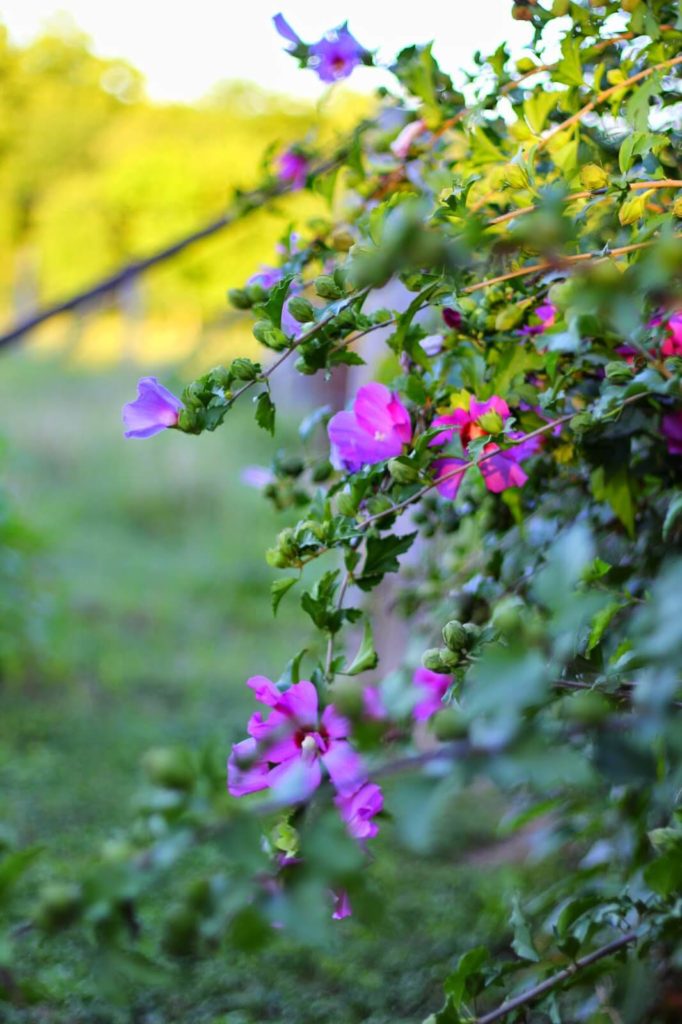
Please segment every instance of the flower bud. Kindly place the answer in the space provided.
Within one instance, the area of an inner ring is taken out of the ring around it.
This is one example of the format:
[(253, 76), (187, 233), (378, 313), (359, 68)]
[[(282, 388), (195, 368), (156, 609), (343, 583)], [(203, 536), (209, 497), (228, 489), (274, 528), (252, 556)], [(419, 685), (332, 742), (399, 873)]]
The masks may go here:
[(585, 690), (563, 699), (562, 704), (562, 714), (565, 719), (584, 725), (596, 725), (603, 721), (610, 713), (611, 707), (607, 698), (601, 693), (591, 690)]
[(451, 329), (459, 329), (462, 325), (463, 319), (461, 313), (453, 308), (449, 307), (444, 307), (442, 310), (442, 317), (447, 327)]
[(629, 382), (633, 375), (633, 368), (624, 362), (616, 361), (610, 361), (605, 368), (605, 374), (607, 379), (611, 382), (617, 384), (624, 384)]
[(267, 298), (267, 290), (262, 285), (257, 283), (248, 286), (245, 290), (251, 305), (264, 302)]
[(325, 482), (331, 475), (333, 471), (333, 467), (330, 461), (325, 459), (315, 465), (311, 474), (313, 482), (318, 483)]
[(521, 598), (508, 596), (501, 599), (495, 607), (492, 617), (492, 623), (495, 628), (500, 630), (503, 634), (513, 636), (522, 626), (523, 614), (525, 607), (524, 603)]
[(461, 622), (453, 619), (446, 623), (442, 630), (442, 636), (445, 644), (450, 651), (457, 652), (462, 650), (467, 646), (468, 640), (468, 634)]
[(568, 13), (570, 6), (570, 0), (553, 0), (551, 11), (552, 15), (556, 17), (563, 17)]
[(46, 931), (55, 931), (69, 926), (79, 917), (83, 902), (81, 887), (75, 883), (68, 883), (57, 882), (48, 884), (42, 889), (36, 917), (38, 925)]
[(288, 311), (295, 320), (300, 323), (307, 323), (313, 321), (315, 312), (314, 308), (308, 299), (302, 296), (295, 296), (288, 300)]
[(452, 673), (452, 670), (458, 662), (458, 658), (456, 655), (453, 663), (453, 653), (446, 648), (431, 648), (424, 652), (422, 656), (422, 665), (426, 668), (433, 672), (448, 675)]
[(284, 475), (296, 478), (303, 472), (305, 465), (303, 459), (296, 455), (291, 455), (278, 459), (277, 464), (277, 469)]
[(437, 739), (444, 742), (463, 738), (467, 736), (468, 732), (468, 723), (466, 717), (461, 710), (452, 707), (446, 708), (436, 713), (433, 720), (433, 730)]
[(609, 184), (609, 177), (607, 173), (604, 169), (593, 163), (588, 163), (581, 168), (580, 175), (581, 182), (585, 188), (593, 191), (604, 188)]
[(334, 300), (343, 297), (344, 292), (341, 289), (330, 275), (321, 275), (314, 280), (314, 287), (317, 295), (328, 300)]
[(409, 484), (415, 482), (419, 476), (419, 471), (417, 467), (407, 459), (403, 457), (391, 458), (388, 463), (388, 470), (393, 480), (401, 484)]
[(356, 240), (349, 226), (344, 224), (340, 224), (335, 226), (331, 233), (330, 239), (332, 247), (337, 251), (342, 252), (346, 252), (352, 247)]
[(494, 410), (490, 410), (477, 419), (479, 424), (488, 434), (497, 434), (501, 432), (504, 426), (504, 422), (500, 414)]
[(233, 360), (230, 368), (233, 375), (236, 379), (245, 381), (258, 379), (260, 368), (249, 359), (240, 357)]
[(524, 57), (516, 61), (516, 70), (521, 74), (525, 74), (535, 69), (536, 65), (532, 59), (528, 57)]
[(252, 307), (252, 300), (247, 290), (239, 288), (233, 288), (228, 291), (228, 300), (232, 306), (243, 311)]
[(251, 330), (255, 338), (263, 344), (275, 350), (280, 350), (289, 346), (289, 340), (283, 332), (283, 331), (277, 328), (268, 320), (258, 320)]
[(151, 782), (156, 785), (172, 789), (187, 790), (192, 788), (195, 774), (191, 756), (188, 751), (180, 748), (160, 747), (147, 751), (142, 760), (143, 768)]

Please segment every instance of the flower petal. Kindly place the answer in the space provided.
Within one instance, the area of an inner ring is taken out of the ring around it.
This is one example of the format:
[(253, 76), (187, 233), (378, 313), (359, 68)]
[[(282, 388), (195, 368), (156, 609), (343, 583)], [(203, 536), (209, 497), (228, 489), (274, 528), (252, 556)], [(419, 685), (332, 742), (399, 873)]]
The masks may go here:
[(322, 755), (322, 760), (337, 791), (342, 794), (350, 794), (366, 781), (366, 771), (360, 755), (344, 740), (331, 740), (327, 752)]
[(123, 406), (122, 416), (125, 428), (124, 437), (129, 438), (147, 438), (177, 424), (180, 411), (184, 408), (183, 403), (153, 376), (139, 379), (137, 400)]
[(266, 762), (260, 759), (257, 745), (255, 740), (250, 738), (233, 745), (231, 754), (228, 761), (228, 790), (231, 795), (238, 797), (265, 789), (269, 787), (268, 774), (269, 769)]
[[(461, 485), (468, 463), (464, 460), (457, 458), (436, 459), (432, 465), (437, 483), (437, 492), (447, 499), (454, 500)], [(461, 467), (462, 472), (455, 472)]]
[(275, 799), (284, 803), (295, 803), (307, 800), (320, 785), (322, 778), (322, 773), (319, 757), (303, 757), (299, 751), (298, 755), (282, 762), (271, 769), (268, 775), (268, 785), (272, 788)]

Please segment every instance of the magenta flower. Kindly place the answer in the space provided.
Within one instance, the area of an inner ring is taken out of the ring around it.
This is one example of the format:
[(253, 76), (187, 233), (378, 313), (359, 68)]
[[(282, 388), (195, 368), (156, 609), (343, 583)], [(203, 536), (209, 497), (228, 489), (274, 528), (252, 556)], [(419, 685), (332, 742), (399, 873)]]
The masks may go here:
[(376, 463), (402, 454), (404, 446), (411, 442), (412, 430), (409, 413), (396, 395), (381, 383), (373, 382), (359, 388), (351, 411), (342, 411), (334, 415), (328, 424), (328, 433), (332, 447), (332, 458), (336, 465), (352, 472), (360, 470), (363, 466)]
[(400, 159), (406, 159), (413, 144), (424, 132), (426, 128), (425, 120), (419, 119), (409, 123), (400, 131), (398, 135), (391, 144), (390, 148), (394, 156)]
[(662, 419), (662, 431), (666, 439), (669, 453), (673, 455), (682, 455), (682, 409), (666, 415)]
[(309, 162), (306, 156), (299, 150), (295, 148), (289, 148), (279, 155), (277, 162), (277, 176), (280, 181), (291, 185), (296, 189), (303, 188), (306, 182), (309, 168)]
[(279, 268), (261, 265), (261, 269), (249, 277), (246, 283), (248, 285), (258, 285), (267, 290), (273, 287), (283, 278), (283, 271)]
[(412, 713), (415, 720), (420, 721), (426, 720), (443, 708), (442, 699), (451, 684), (451, 675), (440, 674), (423, 667), (418, 667), (413, 676), (413, 683), (420, 690), (421, 698), (414, 707)]
[(355, 39), (349, 31), (346, 25), (342, 25), (310, 47), (311, 64), (322, 82), (331, 83), (347, 78), (352, 72), (356, 66), (362, 63), (366, 51)]
[(291, 52), (299, 46), (304, 45), (301, 39), (289, 25), (282, 14), (280, 13), (273, 17), (273, 23), (275, 28), (279, 35), (292, 45), (288, 52)]
[(442, 310), (442, 316), (446, 326), (452, 329), (458, 329), (462, 326), (463, 320), (462, 316), (460, 312), (450, 307), (444, 307)]
[(346, 890), (337, 890), (332, 892), (334, 903), (334, 909), (331, 917), (336, 920), (340, 920), (352, 916), (352, 910), (349, 898)]
[(340, 796), (349, 797), (365, 783), (366, 775), (360, 758), (347, 741), (351, 725), (329, 704), (318, 717), (318, 694), (312, 682), (301, 681), (282, 693), (268, 678), (257, 676), (246, 681), (259, 702), (272, 710), (265, 721), (260, 712), (254, 713), (246, 726), (250, 737), (234, 745), (228, 763), (228, 791), (238, 797), (266, 789), (274, 789), (287, 802), (296, 802), (307, 799), (321, 783), (323, 766)]
[(335, 798), (335, 803), (352, 837), (361, 841), (375, 837), (378, 832), (378, 825), (370, 820), (383, 809), (383, 795), (379, 786), (374, 783), (367, 782), (349, 796), (345, 795), (340, 795)]
[(538, 324), (523, 326), (518, 333), (529, 336), (541, 334), (554, 325), (556, 317), (556, 307), (551, 303), (548, 302), (536, 307), (532, 314), (541, 322)]
[(122, 415), (125, 430), (123, 435), (127, 438), (146, 438), (177, 425), (180, 413), (184, 408), (183, 403), (171, 392), (158, 382), (155, 377), (146, 377), (139, 380), (137, 399), (123, 406)]
[[(457, 408), (451, 413), (436, 418), (431, 426), (445, 428), (430, 442), (431, 446), (440, 446), (450, 441), (454, 435), (458, 434), (464, 450), (472, 440), (500, 432), (511, 413), (506, 402), (497, 396), (493, 396), (487, 401), (481, 403), (468, 396), (468, 407)], [(532, 438), (529, 442), (516, 445), (509, 450), (502, 450), (492, 441), (484, 446), (483, 452), (487, 457), (479, 466), (487, 487), (492, 493), (499, 493), (509, 488), (523, 486), (528, 478), (519, 463), (534, 454), (540, 444), (539, 439)], [(463, 459), (447, 457), (435, 460), (432, 466), (436, 475), (437, 489), (441, 495), (452, 500), (456, 497), (467, 463)], [(520, 440), (524, 435), (519, 432), (512, 432), (506, 435), (510, 440)]]
[(678, 357), (682, 356), (682, 312), (677, 312), (672, 315), (668, 321), (667, 326), (669, 333), (663, 343), (661, 351), (665, 357), (677, 356)]
[(375, 686), (364, 686), (362, 693), (363, 714), (368, 719), (376, 721), (381, 721), (387, 718), (387, 712), (379, 689)]

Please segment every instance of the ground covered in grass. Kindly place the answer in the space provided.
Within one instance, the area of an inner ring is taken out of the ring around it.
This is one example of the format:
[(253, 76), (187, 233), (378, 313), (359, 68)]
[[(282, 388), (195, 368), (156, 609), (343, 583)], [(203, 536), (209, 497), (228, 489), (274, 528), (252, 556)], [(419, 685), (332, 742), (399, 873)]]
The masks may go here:
[[(206, 437), (158, 437), (145, 442), (123, 442), (119, 407), (134, 394), (135, 368), (97, 374), (15, 353), (3, 360), (0, 396), (3, 410), (4, 474), (12, 506), (36, 533), (39, 546), (35, 647), (18, 675), (0, 681), (0, 816), (22, 845), (40, 844), (44, 848), (27, 885), (65, 875), (77, 878), (96, 857), (102, 841), (126, 825), (141, 777), (140, 759), (147, 748), (175, 743), (224, 753), (241, 734), (252, 702), (243, 682), (250, 673), (280, 674), (288, 657), (307, 640), (294, 602), (284, 603), (276, 621), (270, 614), (269, 586), (272, 576), (262, 554), (282, 524), (259, 495), (239, 481), (244, 464), (267, 461), (273, 444), (252, 425), (247, 408), (236, 412), (228, 428)], [(454, 801), (442, 826), (448, 840), (441, 852), (419, 858), (398, 845), (389, 822), (385, 824), (373, 868), (381, 926), (342, 922), (325, 948), (312, 950), (279, 935), (266, 950), (250, 955), (219, 952), (210, 961), (185, 967), (169, 964), (162, 982), (142, 971), (123, 985), (107, 984), (96, 971), (97, 949), (67, 935), (50, 942), (27, 937), (26, 957), (41, 970), (49, 992), (38, 1008), (13, 1011), (15, 1021), (171, 1024), (257, 1024), (261, 1022), (418, 1022), (441, 1002), (441, 980), (463, 949), (506, 932), (509, 892), (524, 884), (523, 873), (513, 867), (491, 877), (470, 855), (471, 846), (492, 836), (496, 809)]]

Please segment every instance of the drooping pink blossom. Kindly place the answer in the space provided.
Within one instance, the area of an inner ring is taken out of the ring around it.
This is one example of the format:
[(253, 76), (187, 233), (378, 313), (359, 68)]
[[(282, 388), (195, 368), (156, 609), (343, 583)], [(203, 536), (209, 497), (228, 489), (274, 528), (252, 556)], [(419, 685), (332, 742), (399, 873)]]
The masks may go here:
[(271, 788), (285, 802), (297, 802), (307, 799), (321, 783), (324, 767), (339, 795), (349, 797), (364, 784), (366, 776), (361, 759), (348, 742), (350, 724), (329, 704), (319, 717), (317, 691), (312, 683), (303, 680), (282, 693), (267, 677), (256, 676), (246, 682), (254, 692), (257, 701), (271, 710), (265, 720), (260, 712), (254, 713), (246, 726), (250, 737), (234, 745), (228, 763), (228, 791), (237, 797)]
[(414, 718), (418, 721), (426, 720), (443, 708), (442, 699), (452, 682), (451, 676), (437, 673), (420, 666), (416, 670), (413, 676), (413, 682), (420, 692), (420, 699), (415, 705), (412, 712)]
[[(444, 428), (429, 444), (434, 447), (445, 445), (457, 434), (465, 451), (471, 441), (501, 432), (505, 422), (510, 417), (510, 410), (506, 402), (497, 395), (482, 403), (467, 395), (465, 406), (454, 409), (452, 413), (437, 417), (431, 426)], [(519, 462), (530, 457), (538, 449), (540, 442), (537, 437), (525, 443), (520, 443), (504, 451), (492, 440), (484, 446), (482, 454), (487, 457), (478, 464), (487, 487), (492, 493), (499, 493), (509, 488), (523, 486), (528, 478)], [(444, 497), (454, 500), (465, 473), (456, 471), (468, 464), (460, 458), (447, 457), (435, 460), (432, 466), (437, 482), (437, 489)], [(505, 436), (511, 440), (520, 442), (524, 435), (519, 432), (510, 432)]]
[(413, 144), (424, 132), (426, 128), (426, 122), (422, 119), (418, 119), (409, 123), (400, 131), (398, 135), (391, 144), (390, 148), (393, 155), (399, 159), (406, 159)]
[(409, 413), (397, 396), (381, 383), (372, 382), (359, 389), (355, 397), (352, 410), (336, 413), (329, 422), (328, 433), (332, 448), (332, 457), (335, 465), (353, 472), (361, 468), (402, 454), (404, 447), (411, 442), (412, 430)]
[(279, 180), (297, 189), (304, 188), (310, 166), (308, 159), (299, 149), (292, 147), (281, 153), (277, 159), (277, 176)]
[(125, 438), (146, 438), (177, 425), (180, 413), (184, 408), (183, 403), (154, 377), (146, 377), (139, 380), (137, 398), (123, 407), (122, 416), (125, 429), (124, 434)]
[(663, 435), (665, 436), (669, 453), (673, 455), (682, 455), (682, 408), (663, 416), (661, 426)]
[(372, 820), (383, 808), (383, 795), (379, 786), (374, 783), (367, 782), (350, 795), (340, 795), (335, 798), (335, 802), (351, 836), (361, 841), (375, 837), (378, 832), (378, 825)]
[(668, 320), (667, 325), (668, 334), (663, 343), (661, 349), (662, 353), (666, 358), (675, 356), (678, 357), (682, 356), (682, 311), (673, 314)]

